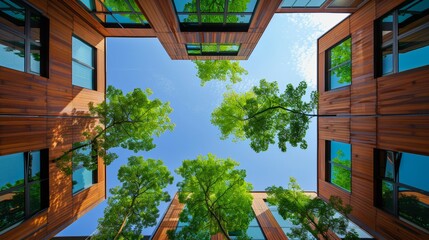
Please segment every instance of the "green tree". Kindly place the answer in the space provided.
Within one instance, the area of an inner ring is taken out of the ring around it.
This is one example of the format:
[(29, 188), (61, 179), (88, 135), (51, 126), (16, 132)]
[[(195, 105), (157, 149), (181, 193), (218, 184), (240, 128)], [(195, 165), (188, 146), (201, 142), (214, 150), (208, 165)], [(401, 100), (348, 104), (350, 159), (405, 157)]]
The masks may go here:
[[(274, 186), (267, 188), (268, 194), (267, 200), (269, 203), (277, 206), (280, 215), (285, 219), (289, 219), (293, 224), (298, 226), (292, 228), (289, 237), (301, 239), (308, 239), (308, 232), (312, 234), (315, 238), (320, 239), (319, 236), (327, 240), (329, 239), (328, 231), (331, 230), (336, 233), (341, 235), (345, 235), (345, 239), (359, 239), (357, 233), (353, 230), (349, 231), (347, 230), (348, 220), (345, 216), (350, 213), (352, 209), (350, 205), (343, 205), (341, 198), (332, 195), (327, 204), (319, 198), (312, 198), (306, 194), (300, 187), (294, 178), (291, 177), (289, 182), (288, 189)], [(336, 214), (336, 211), (340, 213), (342, 214)]]
[[(130, 12), (135, 11), (136, 13), (140, 13), (141, 11), (134, 0), (129, 0), (130, 5), (129, 3), (128, 5), (127, 1), (121, 0), (105, 0), (104, 3), (106, 7), (110, 9), (110, 11), (115, 12)], [(141, 21), (146, 21), (146, 18), (141, 14), (138, 15), (134, 14), (130, 14), (122, 13), (120, 15), (124, 17), (128, 18), (131, 20), (135, 23), (141, 23)]]
[(213, 111), (211, 121), (213, 125), (218, 126), (221, 132), (221, 139), (226, 139), (232, 135), (234, 141), (240, 140), (249, 139), (251, 148), (257, 152), (266, 151), (270, 144), (274, 144), (277, 135), (278, 147), (285, 153), (287, 149), (286, 142), (295, 147), (299, 145), (302, 149), (307, 149), (307, 143), (304, 138), (309, 127), (310, 119), (316, 115), (311, 113), (317, 107), (318, 97), (316, 92), (311, 92), (311, 98), (309, 102), (304, 102), (302, 99), (306, 93), (307, 83), (301, 82), (298, 87), (294, 88), (292, 84), (288, 84), (284, 92), (280, 94), (277, 82), (270, 83), (265, 80), (261, 80), (258, 86), (253, 87), (253, 89), (244, 93), (238, 93), (231, 91), (224, 94), (224, 99), (220, 106)]
[(224, 159), (218, 158), (212, 154), (205, 156), (199, 156), (193, 160), (184, 160), (181, 166), (175, 171), (184, 179), (178, 183), (179, 201), (185, 204), (185, 208), (180, 215), (180, 221), (186, 223), (179, 233), (170, 230), (169, 235), (170, 239), (196, 239), (195, 236), (199, 239), (209, 239), (211, 235), (221, 233), (227, 239), (231, 239), (227, 233), (238, 231), (243, 233), (242, 238), (245, 238), (245, 232), (254, 216), (251, 206), (253, 198), (249, 191), (252, 191), (252, 185), (245, 181), (246, 171), (244, 170), (235, 169), (239, 164), (230, 158)]
[(153, 137), (159, 136), (167, 130), (173, 130), (174, 126), (171, 122), (169, 116), (172, 110), (168, 103), (163, 103), (159, 99), (151, 100), (148, 98), (152, 93), (150, 89), (143, 91), (138, 88), (124, 95), (122, 91), (109, 85), (106, 95), (107, 100), (95, 106), (92, 102), (89, 105), (90, 116), (94, 117), (99, 119), (99, 124), (90, 130), (83, 132), (86, 141), (80, 142), (73, 144), (72, 148), (66, 151), (59, 157), (55, 159), (59, 168), (68, 174), (72, 173), (71, 159), (73, 154), (73, 163), (83, 162), (83, 166), (89, 169), (97, 169), (97, 164), (96, 157), (98, 156), (103, 158), (105, 164), (109, 165), (114, 160), (118, 157), (115, 153), (108, 152), (109, 148), (120, 147), (131, 150), (135, 152), (142, 151), (148, 151), (154, 148)]
[(170, 172), (161, 160), (149, 159), (145, 160), (141, 157), (132, 156), (128, 160), (128, 164), (120, 167), (118, 174), (118, 179), (123, 185), (110, 189), (111, 196), (108, 199), (108, 205), (104, 211), (104, 217), (100, 219), (97, 229), (98, 233), (92, 238), (97, 239), (140, 239), (143, 227), (154, 226), (159, 215), (158, 206), (161, 201), (167, 202), (171, 200), (168, 192), (162, 190), (174, 181)]
[(247, 75), (248, 73), (240, 64), (238, 61), (222, 60), (203, 60), (205, 61), (198, 60), (193, 61), (197, 70), (197, 76), (201, 81), (201, 85), (204, 86), (207, 82), (212, 80), (229, 81), (233, 84), (242, 81), (241, 75)]

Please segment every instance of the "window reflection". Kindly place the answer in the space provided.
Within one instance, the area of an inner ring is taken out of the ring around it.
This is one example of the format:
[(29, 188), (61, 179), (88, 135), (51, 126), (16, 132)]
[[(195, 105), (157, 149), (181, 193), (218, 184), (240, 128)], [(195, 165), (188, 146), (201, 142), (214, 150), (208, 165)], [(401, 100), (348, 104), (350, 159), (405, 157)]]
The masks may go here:
[(427, 173), (427, 169), (429, 169), (429, 156), (422, 155), (403, 152), (396, 152), (392, 151), (378, 150), (378, 164), (380, 169), (378, 177), (378, 184), (377, 196), (379, 200), (379, 207), (388, 212), (395, 215), (408, 222), (423, 228), (429, 231), (429, 189)]
[(327, 161), (329, 161), (328, 165), (330, 169), (329, 173), (329, 177), (328, 181), (335, 185), (344, 189), (351, 192), (351, 145), (346, 143), (339, 142), (333, 141), (327, 141), (326, 145), (327, 145), (328, 152), (329, 156)]
[(190, 44), (186, 44), (186, 47), (188, 55), (207, 55), (216, 56), (220, 55), (235, 56), (238, 54), (240, 48), (240, 44), (229, 44), (207, 43), (188, 43)]
[(351, 69), (351, 38), (348, 38), (340, 43), (329, 50), (327, 52), (328, 61), (327, 66), (327, 79), (326, 90), (336, 89), (345, 86), (350, 85), (352, 80)]
[(3, 156), (0, 156), (0, 231), (1, 231), (33, 215), (48, 206), (48, 163), (47, 150), (42, 151), (36, 151), (12, 154)]
[(429, 53), (429, 3), (428, 1), (415, 0), (406, 2), (406, 4), (390, 13), (379, 21), (379, 36), (381, 37), (380, 50), (381, 63), (380, 64), (381, 69), (380, 72), (383, 75), (400, 72), (424, 66), (429, 65), (429, 58), (426, 57)]
[(257, 0), (246, 0), (242, 1), (228, 0), (215, 1), (189, 0), (184, 1), (182, 0), (173, 0), (176, 12), (180, 25), (182, 31), (226, 31), (230, 30), (235, 31), (247, 31), (253, 14), (257, 4)]

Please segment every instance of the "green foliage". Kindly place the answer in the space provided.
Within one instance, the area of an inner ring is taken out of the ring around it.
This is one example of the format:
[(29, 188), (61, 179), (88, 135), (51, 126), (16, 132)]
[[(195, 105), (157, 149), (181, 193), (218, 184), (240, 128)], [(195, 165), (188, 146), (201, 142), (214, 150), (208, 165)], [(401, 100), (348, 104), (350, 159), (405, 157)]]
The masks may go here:
[(167, 185), (172, 184), (173, 178), (168, 169), (161, 160), (157, 160), (149, 159), (145, 160), (141, 157), (132, 156), (128, 160), (128, 164), (120, 167), (118, 174), (118, 178), (123, 186), (110, 189), (111, 196), (108, 199), (108, 205), (104, 211), (104, 217), (99, 219), (99, 223), (97, 228), (98, 232), (92, 239), (142, 239), (141, 232), (144, 227), (153, 226), (156, 224), (156, 220), (159, 215), (158, 206), (161, 201), (168, 202), (170, 198), (169, 194), (163, 190)]
[(351, 83), (352, 80), (351, 75), (351, 38), (348, 38), (340, 44), (335, 47), (331, 50), (331, 62), (330, 64), (333, 69), (332, 72), (334, 74), (339, 78), (338, 83)]
[[(308, 239), (308, 232), (310, 232), (315, 238), (320, 239), (316, 236), (320, 235), (325, 239), (329, 239), (328, 234), (329, 229), (338, 234), (345, 235), (345, 239), (359, 239), (357, 234), (354, 230), (350, 231), (347, 231), (348, 219), (343, 216), (350, 213), (352, 209), (350, 205), (343, 205), (341, 198), (332, 195), (327, 203), (318, 198), (312, 198), (306, 194), (300, 187), (294, 178), (290, 178), (288, 189), (274, 186), (267, 188), (268, 194), (267, 200), (270, 204), (277, 205), (279, 213), (284, 219), (288, 219), (295, 225), (300, 225), (297, 227), (293, 227), (289, 237), (300, 239)], [(336, 215), (335, 210), (342, 214), (343, 215)]]
[[(130, 7), (126, 1), (122, 0), (104, 0), (104, 4), (113, 12), (132, 12), (133, 10), (137, 13), (140, 13), (141, 11), (134, 0), (130, 0), (129, 2), (132, 8), (131, 10)], [(142, 15), (130, 14), (126, 14), (122, 13), (121, 16), (128, 18), (134, 22), (135, 23), (141, 23), (140, 18), (144, 21), (146, 20), (144, 16)]]
[[(222, 24), (224, 21), (225, 0), (203, 0), (199, 2), (201, 12), (207, 13), (220, 13), (215, 15), (207, 15), (203, 14), (201, 17), (201, 22), (206, 23), (218, 23)], [(248, 4), (251, 0), (236, 0), (232, 1), (228, 1), (228, 12), (232, 12), (236, 13), (245, 12)], [(183, 12), (188, 12), (197, 13), (197, 0), (188, 1), (184, 6)], [(184, 22), (198, 22), (198, 15), (192, 14), (187, 16), (184, 20)], [(239, 23), (239, 18), (235, 15), (228, 15), (227, 20), (228, 23)], [(178, 11), (182, 11), (179, 8)]]
[(241, 75), (246, 75), (249, 73), (242, 67), (238, 61), (223, 60), (206, 60), (202, 61), (200, 60), (196, 60), (192, 62), (195, 63), (195, 67), (197, 68), (197, 76), (201, 81), (201, 85), (204, 86), (206, 82), (213, 80), (227, 81), (227, 80), (234, 84), (242, 80)]
[[(65, 152), (56, 160), (58, 167), (68, 174), (72, 174), (72, 167), (70, 165), (72, 154), (74, 163), (83, 162), (83, 166), (89, 169), (97, 169), (97, 156), (101, 157), (107, 166), (118, 157), (115, 153), (108, 152), (110, 148), (119, 147), (131, 150), (135, 152), (142, 151), (148, 151), (154, 148), (153, 137), (159, 136), (167, 130), (173, 130), (174, 126), (171, 122), (169, 116), (172, 110), (168, 103), (163, 103), (159, 99), (151, 100), (148, 98), (152, 93), (150, 89), (143, 91), (138, 88), (124, 95), (122, 91), (109, 85), (106, 95), (107, 100), (97, 105), (89, 104), (90, 116), (99, 118), (99, 124), (95, 126), (92, 130), (85, 131), (83, 135), (86, 141), (73, 144), (73, 148)], [(91, 154), (82, 154), (89, 152)]]
[(212, 154), (205, 156), (199, 156), (193, 160), (184, 160), (181, 167), (175, 170), (183, 179), (178, 185), (179, 189), (179, 201), (187, 205), (180, 215), (180, 221), (188, 224), (180, 232), (176, 233), (172, 231), (169, 232), (170, 239), (209, 239), (209, 236), (221, 233), (228, 239), (230, 239), (227, 233), (235, 231), (246, 231), (250, 222), (254, 216), (251, 206), (252, 202), (252, 195), (248, 192), (252, 190), (252, 185), (245, 181), (246, 174), (245, 170), (234, 169), (240, 164), (231, 159), (221, 159)]
[(279, 93), (277, 82), (268, 82), (265, 80), (261, 80), (259, 86), (255, 86), (252, 90), (244, 93), (238, 93), (231, 91), (224, 94), (224, 99), (220, 106), (213, 111), (211, 121), (213, 125), (218, 126), (221, 132), (221, 139), (226, 139), (230, 136), (233, 136), (233, 140), (239, 140), (248, 139), (251, 141), (250, 145), (255, 152), (266, 151), (270, 144), (274, 144), (277, 136), (278, 146), (284, 153), (287, 149), (286, 142), (295, 147), (299, 145), (302, 149), (307, 149), (307, 143), (305, 140), (306, 130), (309, 128), (310, 118), (317, 115), (309, 114), (317, 107), (318, 97), (316, 92), (311, 92), (311, 98), (309, 102), (304, 102), (302, 99), (306, 93), (307, 83), (301, 82), (298, 87), (294, 88), (292, 84), (288, 84), (283, 94)]

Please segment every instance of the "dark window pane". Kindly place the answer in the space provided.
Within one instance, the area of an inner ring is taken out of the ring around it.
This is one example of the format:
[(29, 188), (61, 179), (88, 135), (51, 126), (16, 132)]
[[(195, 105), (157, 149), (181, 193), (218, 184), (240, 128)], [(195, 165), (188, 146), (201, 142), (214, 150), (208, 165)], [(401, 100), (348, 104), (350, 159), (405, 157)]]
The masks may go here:
[(335, 68), (330, 71), (330, 89), (334, 89), (350, 85), (351, 83), (351, 63), (349, 62), (344, 65)]
[(41, 41), (41, 33), (40, 35), (41, 27), (41, 17), (40, 15), (33, 12), (31, 14), (30, 24), (31, 26), (31, 39), (37, 43), (40, 43)]
[(346, 143), (338, 142), (334, 141), (330, 141), (330, 161), (331, 167), (330, 178), (331, 176), (330, 182), (348, 191), (351, 191), (351, 145)]
[(24, 219), (25, 210), (24, 203), (25, 196), (24, 195), (24, 189), (23, 187), (7, 193), (0, 196), (0, 231)]
[(202, 49), (203, 53), (214, 53), (218, 52), (218, 45), (216, 44), (202, 44)]
[(394, 186), (392, 183), (383, 180), (382, 182), (381, 189), (381, 199), (382, 209), (383, 209), (389, 212), (394, 213), (393, 201), (394, 199)]
[(349, 170), (337, 165), (332, 165), (331, 168), (331, 183), (332, 183), (348, 191), (351, 191), (351, 175), (350, 170)]
[(174, 3), (176, 7), (177, 12), (197, 12), (196, 5), (196, 0), (174, 0)]
[[(78, 192), (91, 186), (95, 183), (94, 175), (94, 171), (85, 167), (84, 166), (83, 162), (79, 161), (80, 157), (79, 155), (89, 156), (92, 152), (92, 151), (91, 147), (84, 147), (75, 152), (72, 159), (73, 163), (73, 167), (72, 180), (73, 185), (72, 190), (73, 194)], [(76, 143), (79, 144), (84, 144), (82, 143)]]
[(207, 15), (201, 14), (201, 22), (204, 23), (223, 23), (224, 21), (224, 16), (222, 15)]
[(324, 4), (326, 0), (310, 0), (310, 1), (307, 5), (307, 7), (320, 7)]
[(220, 1), (210, 1), (202, 0), (204, 1), (200, 1), (200, 8), (201, 12), (206, 13), (223, 13), (225, 9), (225, 2), (224, 0)]
[(409, 189), (403, 188), (399, 188), (399, 201), (398, 199), (399, 216), (429, 231), (429, 196)]
[(89, 66), (93, 66), (93, 56), (94, 58), (93, 48), (87, 44), (77, 38), (73, 37), (72, 40), (72, 57), (77, 60)]
[(26, 11), (23, 5), (22, 5), (16, 1), (5, 0), (1, 0), (3, 1), (0, 1), (0, 10), (2, 13), (0, 16), (0, 24), (6, 25), (7, 26), (14, 30), (23, 34), (25, 33), (25, 11)]
[(104, 4), (108, 9), (109, 10), (113, 12), (117, 11), (126, 12), (132, 11), (132, 10), (126, 1), (127, 0), (120, 0), (122, 1), (114, 0), (104, 0)]
[(90, 89), (94, 89), (93, 79), (94, 71), (94, 70), (76, 62), (73, 62), (72, 65), (73, 85), (75, 85)]
[(110, 15), (106, 15), (106, 22), (109, 23), (116, 23), (118, 22), (122, 24), (138, 24), (142, 23), (139, 17), (139, 15), (135, 14), (114, 14)]
[(392, 41), (393, 33), (393, 17), (391, 13), (390, 15), (389, 15), (382, 19), (381, 24), (382, 43), (383, 45), (388, 44)]
[(24, 39), (16, 36), (8, 32), (4, 31), (0, 28), (0, 65), (9, 68), (21, 71), (24, 71), (25, 55), (24, 48), (25, 50), (25, 44)]
[(394, 163), (396, 154), (394, 152), (390, 151), (384, 151), (380, 160), (380, 169), (381, 177), (389, 179), (393, 181), (394, 179)]
[(427, 10), (429, 9), (429, 5), (427, 1), (415, 0), (406, 5), (398, 10), (398, 19), (399, 35), (400, 35), (426, 23), (429, 21), (429, 15), (427, 15)]
[(199, 44), (186, 44), (187, 49), (190, 50), (197, 50), (201, 49), (201, 45)]
[(179, 21), (182, 23), (198, 23), (198, 19), (197, 15), (191, 14), (187, 15), (189, 14), (180, 14), (179, 17)]
[(40, 174), (41, 160), (41, 156), (40, 151), (29, 152), (28, 167), (28, 174), (29, 180), (27, 181), (31, 181), (40, 180), (41, 178)]
[(36, 74), (40, 74), (40, 54), (41, 50), (39, 49), (42, 48), (38, 45), (31, 43), (31, 51), (30, 62), (31, 72)]
[(399, 182), (419, 189), (429, 192), (429, 179), (427, 171), (429, 170), (429, 156), (407, 153), (402, 153), (402, 157), (400, 161), (399, 170)]
[(328, 55), (329, 55), (328, 72), (328, 90), (350, 85), (352, 80), (351, 77), (351, 40), (352, 39), (348, 38), (336, 46), (329, 50)]
[(338, 142), (334, 141), (330, 141), (331, 146), (330, 151), (331, 161), (335, 163), (340, 164), (347, 167), (351, 167), (351, 145), (347, 143)]
[(398, 48), (399, 54), (399, 71), (403, 71), (427, 65), (429, 65), (429, 26), (420, 31), (399, 40), (399, 44)]
[(93, 10), (94, 10), (94, 0), (80, 0), (88, 9)]
[(382, 53), (382, 74), (385, 75), (393, 72), (393, 61), (392, 46), (387, 46), (389, 47), (383, 48)]
[(24, 153), (18, 153), (2, 156), (0, 156), (0, 191), (8, 189), (15, 186), (24, 185)]
[(251, 15), (245, 14), (238, 14), (236, 15), (228, 15), (227, 18), (227, 23), (245, 23), (250, 23), (251, 17)]
[(191, 55), (201, 55), (201, 50), (187, 50), (188, 54)]
[(30, 215), (31, 215), (41, 210), (41, 186), (40, 182), (36, 182), (31, 184), (29, 189), (30, 189), (29, 197), (30, 201), (29, 207), (30, 209)]

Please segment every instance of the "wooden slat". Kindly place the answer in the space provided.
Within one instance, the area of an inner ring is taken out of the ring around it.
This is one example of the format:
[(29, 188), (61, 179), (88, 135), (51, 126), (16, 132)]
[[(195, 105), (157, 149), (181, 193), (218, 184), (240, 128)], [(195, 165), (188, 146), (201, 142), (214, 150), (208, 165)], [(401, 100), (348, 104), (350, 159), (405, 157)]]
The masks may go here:
[(337, 141), (346, 142), (346, 143), (350, 142), (350, 118), (346, 118), (332, 117), (330, 118), (326, 117), (324, 118), (320, 118), (319, 123), (319, 139), (328, 140), (333, 140)]

